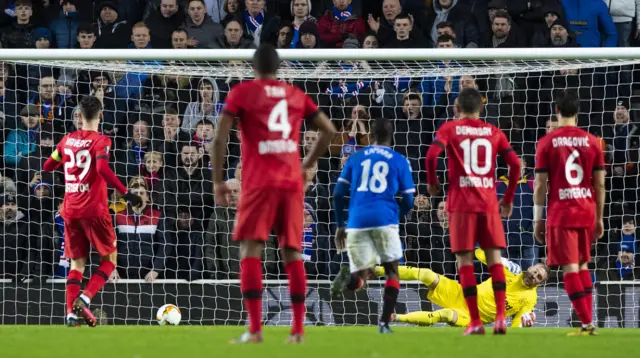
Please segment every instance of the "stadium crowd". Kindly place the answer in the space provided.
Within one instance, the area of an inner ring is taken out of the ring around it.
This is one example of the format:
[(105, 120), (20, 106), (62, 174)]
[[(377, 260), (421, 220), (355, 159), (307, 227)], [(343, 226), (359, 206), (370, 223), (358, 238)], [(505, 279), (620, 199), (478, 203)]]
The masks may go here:
[[(233, 132), (225, 169), (234, 196), (229, 207), (215, 206), (208, 152), (225, 96), (241, 79), (168, 75), (138, 72), (112, 72), (7, 62), (0, 65), (0, 107), (2, 131), (1, 213), (0, 276), (11, 279), (65, 277), (69, 262), (64, 258), (63, 221), (59, 211), (64, 192), (63, 172), (41, 173), (42, 164), (65, 133), (81, 128), (76, 106), (82, 95), (95, 94), (104, 104), (102, 133), (112, 138), (111, 161), (118, 177), (145, 200), (140, 207), (131, 208), (113, 192), (111, 207), (118, 240), (118, 277), (151, 280), (162, 278), (197, 279), (236, 279), (239, 271), (238, 246), (231, 240), (242, 174), (238, 133)], [(632, 101), (634, 68), (623, 66), (491, 75), (384, 79), (371, 78), (354, 81), (308, 79), (292, 82), (312, 96), (340, 130), (327, 153), (318, 163), (306, 196), (303, 258), (310, 278), (325, 279), (336, 273), (347, 258), (334, 252), (331, 190), (348, 155), (371, 142), (368, 120), (381, 116), (395, 120), (394, 148), (410, 159), (418, 188), (415, 206), (401, 226), (406, 261), (454, 278), (456, 270), (449, 246), (444, 197), (428, 197), (425, 185), (424, 157), (438, 126), (457, 115), (454, 104), (460, 88), (478, 87), (485, 97), (484, 119), (504, 129), (524, 164), (512, 216), (505, 224), (509, 247), (504, 254), (525, 268), (544, 258), (544, 249), (534, 241), (532, 224), (534, 152), (537, 140), (556, 125), (552, 103), (554, 89), (578, 88), (583, 104), (578, 123), (600, 137), (606, 154), (609, 196), (605, 213), (607, 234), (594, 249), (597, 280), (640, 280), (640, 269), (634, 266), (639, 244), (637, 238), (639, 128)], [(633, 46), (640, 37), (640, 2), (632, 0), (291, 0), (129, 0), (114, 1), (68, 0), (1, 0), (0, 37), (2, 48), (161, 49), (249, 49), (264, 41), (282, 48), (345, 48), (476, 48)], [(285, 271), (276, 263), (277, 245), (272, 241), (265, 252), (267, 278), (279, 278)], [(366, 62), (339, 61), (319, 65), (345, 72), (369, 66)], [(319, 134), (311, 127), (300, 133), (302, 155), (310, 149)], [(506, 173), (503, 165), (496, 185), (499, 196), (506, 189)], [(136, 65), (163, 67), (163, 61), (143, 61)], [(437, 63), (438, 67), (465, 66), (452, 60)]]

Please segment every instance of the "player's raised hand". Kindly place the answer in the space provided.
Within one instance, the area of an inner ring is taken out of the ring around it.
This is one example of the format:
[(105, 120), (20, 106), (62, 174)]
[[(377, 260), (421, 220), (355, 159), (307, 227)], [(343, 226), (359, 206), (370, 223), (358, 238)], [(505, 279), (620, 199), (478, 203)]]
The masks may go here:
[(513, 203), (508, 203), (501, 199), (499, 203), (500, 209), (500, 213), (503, 218), (507, 218), (511, 216), (512, 215), (513, 207)]
[(431, 196), (435, 196), (439, 194), (440, 192), (440, 185), (438, 184), (428, 184), (427, 186), (428, 192)]
[(214, 188), (215, 194), (215, 201), (216, 205), (223, 206), (228, 206), (229, 204), (229, 200), (231, 192), (231, 191), (226, 183), (217, 183)]
[(538, 243), (542, 245), (544, 245), (545, 241), (545, 222), (542, 220), (540, 220), (534, 223), (534, 230), (535, 238)]
[(602, 219), (596, 221), (596, 224), (594, 232), (596, 240), (597, 240), (603, 237), (604, 233), (604, 224)]
[(346, 251), (346, 232), (344, 227), (341, 227), (337, 229), (335, 236), (335, 243), (338, 253), (342, 253), (342, 252)]
[(142, 204), (142, 198), (138, 195), (134, 193), (132, 193), (128, 191), (128, 192), (123, 195), (122, 197), (132, 205), (132, 207), (136, 207)]

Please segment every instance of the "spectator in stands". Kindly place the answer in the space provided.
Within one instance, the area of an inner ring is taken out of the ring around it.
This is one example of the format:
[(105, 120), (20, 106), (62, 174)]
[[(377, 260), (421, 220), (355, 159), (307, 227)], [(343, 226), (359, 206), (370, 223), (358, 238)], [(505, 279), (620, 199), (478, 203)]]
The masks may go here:
[(423, 238), (430, 235), (430, 226), (432, 223), (431, 205), (428, 197), (422, 194), (418, 194), (415, 199), (414, 204), (414, 209), (409, 212), (402, 228), (405, 233), (405, 254), (407, 265), (414, 266), (419, 266), (421, 262), (424, 265), (430, 259), (429, 254), (429, 245), (425, 245)]
[(178, 0), (161, 0), (159, 9), (151, 12), (150, 16), (144, 21), (152, 35), (151, 45), (154, 48), (168, 49), (172, 47), (172, 33), (176, 30), (184, 23), (185, 15), (182, 8), (178, 3)]
[(56, 47), (70, 49), (75, 47), (77, 34), (80, 24), (80, 15), (75, 4), (76, 0), (66, 0), (62, 1), (62, 8), (58, 17), (51, 22), (50, 27), (55, 39)]
[[(629, 47), (632, 33), (635, 27), (635, 33), (633, 37), (636, 39), (640, 38), (640, 2), (633, 0), (622, 0), (620, 1), (609, 1), (604, 3), (609, 7), (609, 13), (615, 25), (618, 38), (618, 47)], [(636, 25), (633, 24), (634, 17), (636, 20)]]
[(616, 47), (618, 43), (618, 38), (615, 25), (605, 2), (598, 0), (562, 0), (563, 9), (572, 31), (576, 32), (578, 44), (582, 47)]
[(199, 81), (198, 90), (198, 101), (189, 103), (184, 114), (182, 124), (182, 130), (193, 133), (197, 124), (203, 120), (216, 124), (218, 119), (219, 109), (220, 93), (215, 79), (208, 77), (204, 77)]
[(11, 25), (2, 29), (2, 48), (34, 48), (34, 40), (32, 37), (32, 32), (35, 27), (32, 20), (33, 13), (31, 0), (16, 0), (14, 4), (15, 18)]
[(312, 4), (311, 0), (291, 0), (291, 13), (294, 19), (292, 24), (293, 30), (291, 42), (291, 48), (295, 48), (299, 40), (300, 35), (299, 30), (301, 25), (306, 21), (311, 21), (316, 22), (317, 20), (312, 16), (310, 14)]
[(360, 42), (364, 38), (366, 31), (366, 27), (363, 19), (353, 12), (351, 5), (351, 0), (333, 0), (334, 5), (332, 11), (327, 11), (319, 21), (318, 25), (319, 37), (320, 41), (328, 48), (342, 48), (344, 39), (350, 34), (355, 35)]
[(165, 220), (162, 216), (162, 212), (154, 208), (151, 204), (147, 189), (142, 185), (129, 186), (129, 191), (138, 195), (142, 198), (142, 203), (135, 207), (128, 205), (126, 209), (115, 214), (115, 222), (118, 245), (118, 273), (120, 277), (132, 279), (145, 279), (148, 283), (156, 280), (165, 269), (166, 252), (170, 251), (165, 232)]
[(363, 49), (376, 49), (380, 47), (378, 39), (375, 34), (368, 34), (363, 41), (362, 46)]
[(31, 266), (35, 264), (35, 255), (40, 247), (39, 230), (39, 225), (30, 222), (25, 212), (21, 209), (19, 209), (15, 192), (9, 191), (6, 185), (0, 187), (0, 220), (3, 230), (3, 243), (0, 247), (0, 252), (3, 258), (3, 263), (0, 267), (0, 277), (13, 280), (21, 280), (29, 275)]
[(396, 34), (396, 38), (384, 46), (390, 48), (424, 48), (428, 47), (428, 40), (424, 37), (420, 31), (412, 31), (414, 25), (414, 21), (411, 15), (401, 14), (396, 17), (394, 24), (394, 30)]
[(452, 25), (454, 33), (457, 33), (456, 42), (459, 47), (477, 48), (480, 43), (480, 34), (474, 18), (468, 14), (472, 11), (459, 1), (449, 0), (433, 0), (433, 10), (428, 12), (427, 25), (425, 30), (429, 31), (428, 39), (431, 47), (436, 47), (438, 39), (438, 25), (442, 22), (447, 22)]
[(316, 235), (322, 235), (323, 239), (328, 239), (330, 218), (331, 212), (330, 214), (331, 206), (329, 200), (330, 196), (329, 188), (324, 184), (320, 183), (317, 179), (318, 167), (317, 163), (307, 171), (307, 176), (310, 180), (305, 185), (307, 186), (307, 190), (305, 194), (305, 202), (310, 205), (314, 216), (320, 224), (318, 226), (316, 230)]
[(173, 49), (184, 49), (188, 48), (188, 35), (187, 33), (184, 29), (181, 28), (174, 30), (171, 35), (171, 45)]
[(266, 15), (265, 8), (266, 0), (245, 0), (245, 9), (243, 13), (244, 27), (244, 32), (247, 37), (251, 36), (254, 40), (256, 47), (260, 45), (260, 39), (264, 24), (269, 22), (264, 20)]
[(40, 108), (42, 131), (54, 136), (55, 140), (59, 140), (66, 131), (65, 126), (65, 119), (70, 117), (71, 112), (74, 106), (63, 94), (58, 94), (55, 79), (45, 72), (40, 79), (38, 89), (38, 93), (32, 93), (28, 101), (29, 104), (35, 104)]
[(297, 42), (294, 42), (293, 35), (294, 31), (294, 27), (290, 22), (286, 21), (282, 21), (279, 25), (278, 31), (278, 35), (276, 43), (276, 47), (279, 49), (295, 48)]
[(165, 277), (188, 280), (189, 281), (201, 279), (203, 278), (204, 263), (203, 262), (205, 246), (204, 245), (204, 235), (203, 220), (197, 218), (197, 215), (192, 215), (188, 207), (179, 207), (177, 219), (169, 221), (175, 223), (175, 227), (168, 228), (167, 232), (164, 234), (168, 236), (168, 241), (172, 243), (167, 247), (167, 265), (165, 273)]
[[(430, 227), (430, 243), (422, 246), (426, 249), (422, 251), (420, 264), (431, 263), (427, 266), (435, 272), (446, 276), (450, 278), (454, 278), (456, 274), (455, 259), (450, 252), (450, 237), (448, 217), (445, 207), (445, 199), (438, 202), (436, 214), (437, 222), (432, 223)], [(424, 235), (421, 231), (419, 234)]]
[(4, 145), (4, 162), (6, 166), (16, 167), (23, 159), (36, 151), (40, 133), (40, 111), (37, 105), (25, 105), (20, 112), (20, 117), (22, 122), (20, 127), (10, 132)]
[(383, 0), (382, 5), (383, 19), (376, 19), (369, 13), (368, 22), (369, 28), (375, 33), (382, 47), (384, 47), (395, 40), (396, 35), (394, 27), (395, 18), (402, 13), (402, 8), (400, 0)]
[(226, 23), (223, 36), (217, 38), (211, 47), (215, 49), (255, 49), (256, 46), (252, 37), (244, 36), (243, 28), (239, 20), (234, 19)]
[[(543, 16), (543, 22), (538, 21), (538, 25), (534, 27), (531, 42), (532, 47), (545, 47), (549, 45), (550, 35), (550, 30), (552, 25), (558, 20), (563, 19), (562, 14), (562, 7), (558, 4), (552, 4), (546, 6), (542, 8)], [(568, 25), (566, 30), (569, 30)]]
[(241, 187), (239, 179), (231, 179), (226, 182), (231, 192), (228, 207), (216, 206), (209, 220), (206, 237), (205, 256), (207, 271), (213, 271), (216, 279), (237, 279), (240, 271), (239, 252), (239, 247), (237, 242), (232, 239), (237, 209), (237, 205), (240, 199), (241, 191)]
[[(521, 178), (518, 182), (513, 207), (513, 214), (505, 222), (505, 232), (507, 239), (507, 257), (525, 270), (537, 262), (537, 250), (533, 234), (533, 179), (527, 171), (527, 163), (523, 156), (520, 156), (521, 166)], [(498, 197), (501, 198), (504, 194), (508, 185), (508, 177), (504, 175), (499, 178), (497, 186)]]
[(561, 20), (556, 20), (552, 25), (550, 29), (548, 42), (550, 47), (579, 47), (575, 34), (574, 32), (569, 33), (569, 29), (565, 21)]
[(124, 127), (126, 120), (123, 111), (118, 110), (117, 101), (115, 97), (115, 90), (109, 73), (105, 72), (91, 71), (89, 74), (90, 89), (89, 94), (95, 96), (101, 101), (103, 108), (101, 126), (102, 134), (112, 136), (120, 132), (124, 132)]
[[(453, 92), (454, 99), (457, 95), (459, 86), (459, 77), (455, 76), (439, 76), (435, 77), (425, 78), (420, 82), (420, 90), (423, 94), (423, 105), (430, 108), (434, 108), (434, 112), (445, 110), (447, 108), (438, 108), (439, 106), (441, 97), (447, 97), (447, 94)], [(444, 34), (438, 38), (436, 48), (455, 48), (455, 38), (449, 35)], [(437, 63), (440, 68), (453, 67), (457, 67), (461, 66), (457, 62), (448, 60), (438, 61)], [(449, 105), (445, 101), (444, 106)]]
[[(435, 131), (435, 124), (432, 118), (425, 116), (423, 112), (423, 97), (416, 93), (408, 91), (403, 95), (402, 106), (398, 111), (397, 115), (399, 120), (395, 120), (394, 137), (394, 149), (407, 157), (414, 171), (420, 175), (424, 175), (425, 171), (424, 160), (428, 146), (433, 140), (432, 136)], [(424, 182), (419, 177), (417, 182)]]
[(79, 48), (84, 49), (89, 49), (93, 48), (97, 38), (93, 25), (87, 23), (85, 24), (81, 24), (78, 28), (78, 32), (76, 40)]
[(55, 225), (54, 214), (56, 210), (56, 205), (54, 197), (53, 173), (44, 173), (42, 176), (39, 172), (35, 172), (29, 184), (30, 193), (29, 198), (29, 208), (28, 217), (30, 222), (37, 223), (41, 227), (39, 232), (45, 240), (37, 240), (41, 242), (40, 250), (35, 253), (40, 258), (39, 262), (33, 262), (34, 266), (38, 272), (42, 272), (46, 275), (51, 275), (53, 270), (54, 256), (54, 241), (51, 239), (54, 237)]
[(224, 28), (219, 24), (214, 22), (206, 13), (205, 4), (203, 0), (189, 0), (188, 15), (186, 20), (184, 26), (189, 38), (187, 45), (193, 48), (211, 48), (216, 39), (224, 34)]
[(150, 131), (148, 123), (142, 120), (139, 120), (132, 125), (132, 138), (125, 149), (117, 151), (116, 172), (119, 176), (128, 177), (138, 175), (144, 159), (145, 153), (151, 150), (150, 141)]
[(614, 114), (614, 125), (604, 127), (605, 141), (609, 142), (613, 153), (611, 188), (611, 196), (613, 200), (636, 201), (638, 186), (638, 163), (640, 143), (640, 127), (635, 123), (631, 122), (630, 118), (629, 103), (625, 100), (619, 101)]
[(226, 14), (226, 16), (236, 16), (240, 13), (241, 7), (241, 0), (224, 0), (223, 5), (223, 9)]
[(299, 40), (297, 48), (312, 49), (321, 47), (320, 42), (318, 31), (318, 26), (313, 22), (308, 21), (304, 23), (300, 26), (299, 33)]
[(176, 167), (177, 163), (177, 157), (180, 152), (180, 143), (187, 143), (191, 141), (191, 136), (189, 132), (185, 131), (180, 128), (180, 117), (177, 110), (169, 107), (163, 115), (162, 126), (163, 131), (161, 135), (158, 135), (153, 147), (165, 155), (164, 161), (165, 161), (168, 167)]
[(131, 26), (125, 19), (121, 19), (119, 16), (117, 7), (115, 3), (111, 1), (105, 1), (100, 3), (98, 7), (100, 14), (97, 25), (98, 27), (98, 37), (94, 45), (95, 48), (104, 48), (108, 49), (127, 48), (127, 47), (131, 40)]
[(131, 40), (131, 44), (128, 48), (132, 48), (141, 49), (150, 48), (150, 43), (151, 39), (150, 30), (143, 22), (139, 22), (134, 25), (132, 29)]
[(52, 42), (52, 36), (50, 32), (47, 28), (36, 28), (33, 32), (32, 39), (34, 40), (34, 44), (36, 49), (47, 49), (51, 48)]
[(18, 123), (16, 123), (16, 106), (18, 102), (16, 98), (16, 91), (12, 88), (9, 76), (10, 68), (7, 63), (0, 64), (0, 138), (4, 142), (5, 129), (12, 129), (17, 128)]
[(481, 44), (481, 47), (488, 48), (503, 48), (526, 47), (526, 39), (521, 36), (518, 31), (512, 31), (512, 19), (508, 12), (503, 10), (496, 11), (492, 21), (491, 32), (484, 34), (484, 39)]
[[(116, 97), (127, 101), (134, 101), (140, 99), (145, 89), (151, 87), (144, 83), (151, 80), (151, 76), (149, 73), (136, 71), (137, 72), (127, 72), (117, 83), (115, 87)], [(149, 30), (143, 22), (138, 22), (133, 26), (131, 36), (131, 42), (128, 47), (138, 49), (150, 48), (150, 44), (151, 38)], [(160, 61), (153, 60), (151, 61), (128, 61), (128, 63), (136, 65), (155, 66), (162, 66)]]
[(211, 175), (207, 175), (207, 171), (203, 166), (198, 145), (193, 143), (182, 144), (178, 166), (173, 168), (165, 167), (165, 198), (167, 205), (165, 208), (167, 215), (175, 218), (177, 206), (186, 206), (203, 210), (204, 217), (208, 217), (211, 213), (213, 204), (213, 185), (211, 179)]
[(146, 185), (153, 203), (157, 205), (164, 206), (164, 161), (162, 152), (152, 151), (147, 151), (144, 156), (143, 169), (141, 173), (144, 177), (146, 181)]
[(304, 217), (302, 249), (301, 256), (304, 262), (305, 270), (309, 279), (328, 279), (328, 264), (330, 260), (331, 239), (327, 233), (321, 233), (321, 220), (316, 216), (316, 212), (311, 204), (305, 201), (304, 210)]

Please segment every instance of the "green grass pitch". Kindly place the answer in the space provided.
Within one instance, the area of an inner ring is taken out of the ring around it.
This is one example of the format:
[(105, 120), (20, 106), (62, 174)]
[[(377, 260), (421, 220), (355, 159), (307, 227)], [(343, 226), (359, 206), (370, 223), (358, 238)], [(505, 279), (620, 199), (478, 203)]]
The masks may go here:
[(157, 358), (161, 357), (194, 358), (260, 358), (264, 357), (327, 358), (410, 358), (414, 357), (489, 358), (522, 358), (537, 357), (552, 358), (595, 357), (599, 358), (622, 357), (637, 350), (633, 345), (640, 343), (640, 333), (632, 329), (602, 329), (598, 337), (566, 337), (567, 329), (511, 329), (506, 336), (480, 336), (462, 337), (462, 329), (448, 328), (397, 327), (393, 335), (379, 335), (374, 327), (308, 327), (306, 344), (300, 345), (286, 345), (284, 341), (288, 334), (288, 327), (265, 327), (265, 343), (257, 345), (229, 345), (227, 340), (237, 337), (244, 331), (245, 327), (220, 327), (182, 326), (178, 327), (144, 326), (104, 326), (93, 329), (87, 327), (73, 328), (58, 326), (0, 326), (1, 357), (28, 358), (86, 357), (91, 358)]

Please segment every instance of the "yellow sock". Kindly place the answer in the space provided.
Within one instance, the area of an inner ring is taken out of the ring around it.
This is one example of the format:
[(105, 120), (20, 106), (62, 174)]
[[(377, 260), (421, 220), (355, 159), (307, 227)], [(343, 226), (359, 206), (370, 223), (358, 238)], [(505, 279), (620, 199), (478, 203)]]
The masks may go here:
[(444, 309), (433, 312), (421, 311), (413, 312), (406, 314), (399, 314), (395, 316), (395, 321), (423, 326), (429, 326), (433, 325), (437, 323), (445, 323), (452, 324), (454, 317), (454, 311), (449, 309)]
[[(399, 270), (398, 274), (401, 281), (414, 281), (418, 280), (428, 286), (435, 281), (437, 277), (436, 273), (429, 269), (418, 268), (409, 266), (399, 266)], [(374, 269), (374, 274), (379, 277), (385, 275), (385, 269), (381, 266), (376, 266)]]

